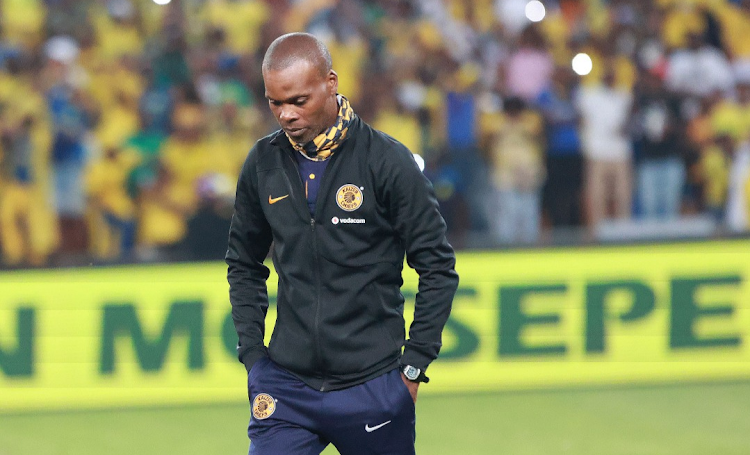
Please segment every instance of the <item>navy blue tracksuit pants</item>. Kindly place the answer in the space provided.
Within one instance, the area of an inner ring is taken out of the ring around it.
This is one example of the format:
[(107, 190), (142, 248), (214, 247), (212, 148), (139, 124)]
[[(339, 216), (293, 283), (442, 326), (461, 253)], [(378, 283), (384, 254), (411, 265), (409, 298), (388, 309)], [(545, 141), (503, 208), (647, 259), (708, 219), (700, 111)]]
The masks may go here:
[(341, 455), (415, 455), (415, 408), (412, 398), (397, 369), (362, 384), (345, 389), (327, 392), (320, 392), (308, 386), (296, 377), (267, 358), (261, 358), (252, 368), (248, 376), (248, 385), (252, 415), (248, 429), (248, 434), (251, 441), (249, 455), (319, 455), (330, 442), (337, 448)]

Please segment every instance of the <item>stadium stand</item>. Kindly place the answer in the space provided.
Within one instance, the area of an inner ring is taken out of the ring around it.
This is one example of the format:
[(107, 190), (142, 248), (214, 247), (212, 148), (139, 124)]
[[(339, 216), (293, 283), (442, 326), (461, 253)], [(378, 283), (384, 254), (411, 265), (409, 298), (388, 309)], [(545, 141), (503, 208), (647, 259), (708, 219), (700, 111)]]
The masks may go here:
[[(342, 91), (362, 118), (405, 143), (422, 158), (440, 200), (452, 243), (459, 249), (744, 234), (750, 227), (750, 0), (543, 0), (413, 0), (0, 0), (0, 246), (3, 268), (131, 262), (220, 259), (236, 179), (245, 156), (255, 140), (277, 129), (265, 102), (259, 68), (263, 50), (278, 34), (306, 30), (324, 39), (333, 53)], [(576, 54), (586, 54), (592, 63), (589, 71), (570, 66)]]

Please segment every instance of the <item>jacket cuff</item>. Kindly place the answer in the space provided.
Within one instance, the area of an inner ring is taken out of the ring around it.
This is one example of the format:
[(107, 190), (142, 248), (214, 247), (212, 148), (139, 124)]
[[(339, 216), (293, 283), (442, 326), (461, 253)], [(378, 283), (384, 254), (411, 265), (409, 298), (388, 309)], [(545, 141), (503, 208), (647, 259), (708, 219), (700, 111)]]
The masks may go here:
[(248, 373), (249, 373), (253, 365), (260, 359), (267, 356), (266, 348), (262, 348), (260, 349), (252, 349), (245, 352), (242, 356), (240, 360), (244, 365)]
[(413, 349), (410, 349), (407, 344), (404, 350), (404, 352), (400, 360), (400, 365), (411, 365), (420, 369), (424, 372), (432, 361), (433, 359)]

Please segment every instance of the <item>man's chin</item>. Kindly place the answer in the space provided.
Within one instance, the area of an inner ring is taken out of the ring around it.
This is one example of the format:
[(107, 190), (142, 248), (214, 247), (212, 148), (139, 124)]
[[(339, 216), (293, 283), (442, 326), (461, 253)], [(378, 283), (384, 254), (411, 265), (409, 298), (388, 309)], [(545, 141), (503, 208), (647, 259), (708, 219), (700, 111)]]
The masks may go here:
[(295, 131), (286, 131), (287, 135), (298, 144), (303, 144), (313, 139), (313, 138), (309, 137), (308, 130), (306, 129), (303, 129)]

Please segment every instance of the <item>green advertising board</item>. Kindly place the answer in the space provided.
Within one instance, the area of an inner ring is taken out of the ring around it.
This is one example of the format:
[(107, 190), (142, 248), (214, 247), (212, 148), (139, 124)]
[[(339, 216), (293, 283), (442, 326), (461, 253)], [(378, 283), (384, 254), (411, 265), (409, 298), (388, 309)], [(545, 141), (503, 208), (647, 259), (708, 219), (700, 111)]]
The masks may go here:
[[(750, 378), (750, 259), (750, 240), (591, 248), (459, 253), (457, 267), (461, 282), (444, 335), (441, 357), (430, 368), (431, 381), (423, 393), (505, 390), (575, 386), (736, 379)], [(231, 319), (225, 265), (221, 263), (7, 272), (0, 274), (0, 412), (32, 410), (199, 403), (247, 400), (244, 368), (235, 358), (236, 337)], [(409, 269), (405, 271), (406, 325), (410, 323), (418, 276)], [(267, 319), (269, 340), (275, 318), (275, 279), (273, 273), (268, 283), (272, 302)]]

